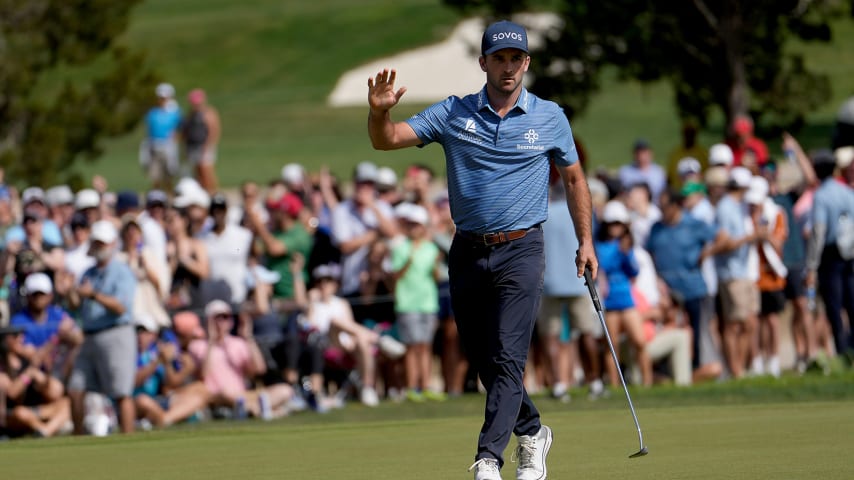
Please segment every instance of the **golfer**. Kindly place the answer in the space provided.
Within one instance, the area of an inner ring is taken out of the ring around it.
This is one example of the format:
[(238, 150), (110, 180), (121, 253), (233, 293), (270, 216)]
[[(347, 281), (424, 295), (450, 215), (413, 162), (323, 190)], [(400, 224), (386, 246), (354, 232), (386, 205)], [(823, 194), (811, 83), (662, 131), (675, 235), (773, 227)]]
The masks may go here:
[(579, 277), (588, 266), (595, 277), (597, 267), (591, 233), (591, 200), (566, 116), (556, 104), (536, 97), (521, 85), (530, 62), (526, 29), (506, 20), (489, 25), (482, 38), (480, 67), (486, 74), (486, 85), (480, 92), (461, 98), (452, 96), (403, 122), (392, 122), (390, 112), (405, 92), (405, 88), (395, 89), (396, 71), (386, 69), (368, 80), (370, 109), (368, 131), (375, 149), (386, 150), (437, 143), (444, 147), (448, 176), (450, 207), (457, 229), (448, 258), (452, 303), (463, 345), (487, 390), (485, 417), (473, 466), (475, 480), (501, 480), (500, 469), (504, 463), (502, 454), (513, 432), (518, 436), (516, 479), (546, 479), (546, 456), (552, 441), (552, 430), (541, 424), (539, 413), (523, 387), (523, 374), (543, 285), (544, 259), (542, 224), (547, 218), (549, 163), (554, 162), (568, 191), (567, 202), (580, 243), (575, 260)]

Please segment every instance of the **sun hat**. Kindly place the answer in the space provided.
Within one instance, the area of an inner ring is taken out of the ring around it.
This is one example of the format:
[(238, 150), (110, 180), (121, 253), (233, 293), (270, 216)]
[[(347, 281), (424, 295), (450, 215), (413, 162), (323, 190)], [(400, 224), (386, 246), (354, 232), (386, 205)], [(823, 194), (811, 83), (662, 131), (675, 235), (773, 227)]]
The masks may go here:
[(96, 222), (92, 225), (90, 237), (92, 241), (98, 241), (109, 245), (116, 241), (118, 237), (118, 233), (115, 226), (109, 221), (105, 220), (101, 220)]
[(731, 148), (725, 144), (719, 143), (711, 146), (709, 150), (709, 166), (724, 166), (728, 167), (732, 165), (734, 161), (734, 156)]
[(630, 223), (630, 215), (628, 210), (622, 202), (615, 200), (607, 202), (603, 210), (602, 219), (604, 223), (621, 223), (626, 224)]

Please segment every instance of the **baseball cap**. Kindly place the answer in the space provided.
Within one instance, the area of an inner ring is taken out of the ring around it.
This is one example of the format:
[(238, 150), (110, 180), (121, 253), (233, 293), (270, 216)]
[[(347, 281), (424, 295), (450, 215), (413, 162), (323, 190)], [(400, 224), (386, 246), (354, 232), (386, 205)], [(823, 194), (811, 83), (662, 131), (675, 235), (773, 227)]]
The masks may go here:
[(733, 187), (738, 188), (742, 188), (746, 189), (750, 188), (753, 176), (752, 172), (748, 169), (744, 167), (734, 167), (730, 172), (730, 182)]
[(745, 195), (745, 200), (748, 204), (755, 205), (759, 205), (763, 203), (767, 197), (769, 190), (769, 185), (766, 179), (760, 176), (755, 176), (751, 178), (749, 188)]
[(212, 317), (223, 314), (230, 315), (233, 313), (230, 305), (226, 302), (222, 300), (218, 299), (214, 299), (206, 305), (205, 310), (205, 316), (209, 318)]
[(156, 86), (155, 93), (157, 97), (162, 98), (173, 98), (175, 94), (175, 89), (171, 84), (167, 83), (161, 83)]
[(633, 145), (633, 151), (644, 150), (650, 149), (651, 145), (646, 139), (640, 138), (635, 141)]
[(592, 197), (598, 197), (606, 199), (610, 198), (609, 197), (609, 192), (607, 187), (604, 182), (599, 179), (594, 177), (587, 178), (588, 187), (590, 191)]
[(176, 197), (173, 203), (176, 208), (180, 209), (187, 208), (191, 206), (197, 206), (206, 209), (210, 207), (211, 201), (210, 195), (200, 187), (196, 188), (188, 188)]
[(836, 160), (837, 168), (844, 169), (851, 165), (852, 161), (854, 161), (854, 146), (847, 146), (838, 148), (834, 151), (834, 155)]
[(45, 198), (48, 205), (53, 206), (66, 205), (74, 203), (74, 195), (71, 189), (68, 185), (60, 185), (49, 188), (45, 193)]
[(831, 164), (836, 165), (837, 161), (833, 153), (828, 149), (819, 149), (819, 150), (812, 152), (810, 156), (811, 156), (812, 162), (814, 166), (824, 165)]
[(354, 181), (358, 183), (375, 183), (377, 180), (377, 175), (378, 173), (376, 165), (370, 162), (361, 162), (356, 167), (354, 174)]
[(282, 179), (287, 183), (292, 184), (299, 184), (303, 183), (305, 178), (303, 166), (295, 163), (290, 163), (283, 166), (281, 171), (281, 175)]
[(142, 328), (147, 331), (153, 333), (157, 333), (160, 328), (156, 321), (151, 315), (144, 312), (139, 312), (134, 315), (134, 322), (135, 326)]
[(88, 218), (85, 213), (77, 211), (72, 216), (70, 220), (70, 226), (72, 230), (78, 228), (89, 228), (89, 223)]
[(734, 121), (732, 127), (734, 133), (741, 135), (752, 133), (753, 129), (753, 121), (749, 117), (743, 116), (738, 116)]
[(528, 40), (525, 28), (518, 24), (507, 20), (502, 20), (489, 25), (485, 30), (482, 38), (481, 49), (482, 55), (488, 55), (500, 50), (509, 48), (521, 50), (528, 54)]
[(41, 188), (37, 187), (29, 187), (24, 190), (21, 197), (22, 203), (25, 205), (37, 201), (45, 204), (45, 192)]
[(210, 204), (210, 209), (227, 209), (228, 205), (227, 199), (225, 195), (221, 193), (216, 193), (211, 197)]
[(729, 175), (725, 166), (710, 166), (707, 170), (704, 177), (705, 184), (709, 187), (726, 187), (729, 182)]
[(84, 189), (77, 192), (75, 199), (74, 205), (77, 210), (83, 210), (89, 208), (97, 208), (100, 204), (101, 199), (99, 193), (92, 189)]
[(725, 144), (719, 143), (711, 146), (709, 152), (709, 165), (714, 166), (724, 166), (728, 167), (732, 165), (734, 160), (734, 156), (731, 148)]
[(412, 204), (406, 211), (404, 218), (410, 222), (418, 224), (425, 226), (429, 224), (429, 213), (426, 208), (420, 205)]
[(178, 182), (174, 188), (176, 195), (180, 195), (190, 191), (191, 190), (197, 190), (202, 189), (200, 183), (191, 177), (182, 177)]
[(386, 167), (382, 167), (377, 170), (376, 183), (378, 188), (384, 190), (392, 190), (397, 188), (397, 183), (398, 181), (396, 173), (390, 168)]
[(204, 90), (198, 88), (190, 91), (187, 96), (188, 102), (192, 105), (198, 105), (204, 103), (206, 99), (206, 94)]
[(37, 272), (36, 273), (32, 273), (27, 276), (24, 282), (24, 288), (27, 295), (38, 293), (51, 294), (53, 291), (52, 283), (49, 277), (45, 273)]
[(201, 326), (200, 320), (197, 314), (191, 311), (183, 311), (175, 314), (173, 318), (173, 327), (176, 333), (181, 336), (195, 338), (204, 338), (205, 334), (204, 330)]
[(117, 194), (115, 209), (118, 211), (123, 211), (131, 209), (135, 209), (139, 208), (139, 198), (137, 193), (132, 191), (122, 191)]
[(679, 176), (685, 176), (691, 174), (699, 174), (702, 169), (699, 161), (692, 157), (685, 157), (678, 162), (677, 167), (677, 172)]
[(168, 196), (164, 191), (160, 190), (150, 190), (146, 195), (146, 206), (149, 207), (157, 205), (165, 206), (168, 202)]
[(338, 279), (340, 276), (341, 271), (339, 266), (336, 264), (325, 264), (317, 266), (313, 271), (312, 274), (315, 280), (317, 280), (325, 278)]
[(96, 222), (92, 225), (90, 237), (92, 241), (98, 241), (107, 244), (111, 244), (116, 241), (118, 234), (115, 226), (109, 221), (105, 220), (101, 220)]
[(621, 223), (626, 224), (630, 223), (630, 215), (628, 210), (622, 202), (615, 200), (607, 202), (603, 210), (602, 219), (605, 223)]
[(295, 193), (288, 192), (283, 195), (277, 200), (268, 202), (267, 207), (272, 210), (277, 210), (290, 216), (291, 217), (296, 218), (302, 210), (304, 205), (301, 199)]

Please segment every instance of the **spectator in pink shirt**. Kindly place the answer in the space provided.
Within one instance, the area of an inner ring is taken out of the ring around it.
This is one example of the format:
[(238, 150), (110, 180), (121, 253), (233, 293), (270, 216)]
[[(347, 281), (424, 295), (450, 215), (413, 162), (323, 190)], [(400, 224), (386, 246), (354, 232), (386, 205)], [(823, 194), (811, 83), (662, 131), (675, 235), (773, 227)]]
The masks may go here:
[(208, 330), (208, 340), (196, 340), (190, 343), (189, 351), (200, 363), (200, 375), (209, 391), (214, 405), (224, 405), (234, 408), (237, 416), (241, 417), (245, 413), (266, 419), (272, 419), (277, 413), (281, 415), (293, 394), (292, 388), (286, 384), (279, 384), (258, 390), (247, 389), (247, 383), (266, 372), (266, 365), (263, 355), (254, 340), (252, 323), (249, 316), (242, 316), (237, 331), (238, 337), (229, 333), (234, 325), (232, 308), (225, 302), (220, 300), (212, 300), (205, 308)]

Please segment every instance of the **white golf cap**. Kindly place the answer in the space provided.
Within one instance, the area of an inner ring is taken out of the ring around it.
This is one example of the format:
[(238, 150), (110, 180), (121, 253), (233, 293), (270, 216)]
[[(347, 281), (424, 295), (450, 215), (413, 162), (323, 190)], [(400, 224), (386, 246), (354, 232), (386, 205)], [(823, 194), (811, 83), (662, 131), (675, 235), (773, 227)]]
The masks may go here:
[(161, 83), (156, 86), (155, 92), (157, 97), (162, 98), (174, 98), (175, 94), (175, 88), (171, 84), (167, 83)]
[(49, 277), (45, 273), (38, 272), (32, 273), (27, 276), (24, 283), (24, 289), (27, 295), (38, 293), (51, 294), (53, 291), (52, 283)]
[(609, 199), (609, 192), (607, 187), (605, 183), (597, 178), (591, 177), (586, 180), (592, 197), (601, 197), (605, 199)]
[(724, 166), (728, 167), (732, 165), (734, 161), (734, 156), (732, 150), (728, 145), (719, 143), (712, 145), (709, 151), (709, 165), (714, 166)]
[(427, 209), (420, 205), (412, 204), (408, 209), (406, 213), (406, 220), (418, 224), (425, 226), (429, 224), (429, 213)]
[(750, 170), (744, 167), (734, 167), (730, 172), (730, 181), (733, 186), (737, 188), (743, 188), (745, 189), (750, 188), (753, 175)]
[(843, 169), (848, 168), (854, 160), (854, 146), (848, 146), (837, 148), (834, 152), (835, 159), (838, 168)]
[(160, 328), (154, 318), (149, 314), (143, 312), (134, 314), (134, 324), (138, 327), (140, 327), (149, 332), (153, 333), (157, 333)]
[(769, 192), (769, 186), (768, 182), (764, 177), (758, 176), (753, 176), (750, 181), (750, 185), (748, 190), (745, 195), (745, 202), (752, 205), (761, 205), (766, 199)]
[(290, 163), (283, 166), (281, 171), (281, 175), (282, 179), (287, 183), (292, 184), (300, 184), (304, 182), (305, 178), (305, 173), (303, 168), (301, 165), (294, 163)]
[(58, 185), (60, 186), (55, 186), (48, 189), (45, 194), (46, 201), (49, 206), (54, 206), (74, 204), (75, 198), (74, 194), (68, 185)]
[(175, 208), (182, 209), (192, 206), (197, 206), (206, 209), (210, 207), (211, 199), (209, 194), (204, 190), (200, 188), (191, 188), (187, 189), (175, 198), (173, 204)]
[(702, 169), (700, 162), (696, 159), (692, 157), (685, 157), (680, 160), (677, 165), (677, 173), (680, 177), (685, 176), (692, 174), (697, 174), (701, 173)]
[(220, 299), (214, 299), (206, 305), (205, 310), (205, 316), (209, 318), (222, 314), (229, 315), (233, 313), (231, 306), (226, 302)]
[(354, 177), (354, 181), (362, 183), (367, 182), (375, 183), (377, 179), (377, 169), (376, 165), (370, 162), (360, 162), (356, 167)]
[(109, 245), (116, 241), (118, 237), (118, 233), (116, 228), (111, 221), (101, 220), (96, 222), (92, 225), (90, 237), (92, 241), (98, 241)]
[(77, 192), (74, 203), (75, 209), (80, 210), (91, 208), (96, 208), (100, 205), (101, 199), (99, 193), (93, 189), (84, 189)]
[(621, 223), (626, 224), (630, 223), (630, 214), (625, 205), (622, 202), (615, 200), (607, 202), (603, 210), (602, 219), (604, 223)]
[(407, 219), (410, 209), (416, 205), (409, 202), (402, 202), (395, 206), (393, 211), (396, 218), (401, 219)]
[(21, 198), (22, 204), (26, 205), (32, 202), (37, 201), (45, 203), (45, 192), (41, 188), (37, 187), (30, 187), (25, 189), (22, 193)]
[(392, 188), (396, 188), (398, 180), (396, 173), (390, 168), (386, 167), (382, 167), (378, 169), (376, 177), (376, 182), (378, 187)]
[(202, 188), (198, 181), (193, 178), (189, 177), (184, 177), (179, 180), (174, 189), (176, 195), (180, 195), (192, 189), (202, 189)]

